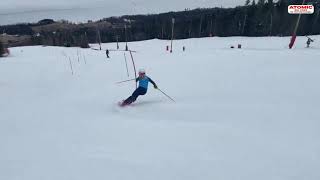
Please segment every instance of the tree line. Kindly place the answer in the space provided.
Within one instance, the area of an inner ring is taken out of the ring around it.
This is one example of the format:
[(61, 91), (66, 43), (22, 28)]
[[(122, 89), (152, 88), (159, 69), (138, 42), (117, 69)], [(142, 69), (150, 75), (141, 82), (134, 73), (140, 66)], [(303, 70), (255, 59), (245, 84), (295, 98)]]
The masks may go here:
[[(272, 0), (245, 0), (244, 5), (233, 8), (198, 8), (198, 9), (147, 15), (129, 15), (118, 17), (105, 18), (95, 22), (89, 22), (95, 24), (95, 26), (88, 26), (85, 24), (78, 24), (74, 26), (77, 28), (63, 28), (56, 30), (43, 30), (36, 34), (33, 27), (46, 26), (56, 22), (52, 20), (47, 20), (34, 24), (21, 24), (5, 26), (0, 26), (0, 31), (9, 34), (26, 34), (32, 36), (32, 44), (38, 44), (62, 46), (77, 46), (88, 47), (87, 43), (126, 41), (134, 41), (152, 39), (156, 38), (161, 39), (171, 39), (172, 23), (174, 17), (174, 39), (180, 39), (204, 37), (217, 36), (287, 36), (291, 35), (297, 19), (298, 15), (289, 15), (287, 9), (289, 4), (301, 4), (303, 0), (280, 0), (276, 2)], [(306, 0), (306, 3), (315, 5), (315, 13), (311, 15), (302, 15), (297, 35), (309, 35), (320, 34), (320, 21), (319, 17), (320, 7), (320, 0)], [(110, 23), (110, 26), (99, 26), (104, 22)], [(64, 21), (61, 26), (71, 23)]]

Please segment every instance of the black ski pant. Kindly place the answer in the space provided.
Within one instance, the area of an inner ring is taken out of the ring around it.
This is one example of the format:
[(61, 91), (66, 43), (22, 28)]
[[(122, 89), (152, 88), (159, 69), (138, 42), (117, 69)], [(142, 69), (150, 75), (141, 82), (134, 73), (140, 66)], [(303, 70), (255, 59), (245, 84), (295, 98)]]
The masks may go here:
[(137, 99), (139, 95), (145, 95), (147, 91), (147, 89), (142, 87), (138, 87), (133, 93), (133, 94), (124, 101), (125, 104), (129, 104), (133, 103)]

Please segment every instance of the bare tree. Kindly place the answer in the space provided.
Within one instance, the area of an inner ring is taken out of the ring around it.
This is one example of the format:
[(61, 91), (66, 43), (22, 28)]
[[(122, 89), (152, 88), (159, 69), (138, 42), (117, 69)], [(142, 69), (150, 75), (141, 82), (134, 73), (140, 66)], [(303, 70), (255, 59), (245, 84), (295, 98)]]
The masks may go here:
[(266, 1), (264, 0), (258, 0), (258, 5), (263, 6), (264, 5)]
[(192, 26), (192, 20), (191, 18), (189, 26), (188, 37), (191, 38)]
[(199, 37), (201, 37), (202, 28), (202, 24), (203, 16), (201, 15), (200, 19), (199, 32)]
[(244, 32), (246, 24), (247, 18), (247, 11), (244, 18), (244, 21), (242, 27), (241, 35), (244, 35)]

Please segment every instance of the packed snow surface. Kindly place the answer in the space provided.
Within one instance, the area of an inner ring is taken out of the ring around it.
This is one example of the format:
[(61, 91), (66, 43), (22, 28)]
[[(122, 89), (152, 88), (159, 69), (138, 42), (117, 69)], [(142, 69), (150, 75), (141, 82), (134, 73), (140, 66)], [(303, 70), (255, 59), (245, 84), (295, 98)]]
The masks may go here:
[[(250, 38), (246, 37), (210, 38), (179, 40), (173, 42), (173, 54), (165, 50), (170, 41), (156, 40), (129, 43), (129, 49), (137, 51), (132, 53), (137, 68), (146, 68), (147, 75), (155, 81), (160, 89), (176, 100), (172, 101), (150, 85), (147, 93), (130, 106), (121, 109), (116, 103), (128, 97), (135, 89), (134, 81), (119, 84), (115, 82), (134, 78), (134, 72), (129, 51), (110, 51), (110, 59), (106, 58), (105, 52), (88, 49), (37, 46), (11, 48), (11, 56), (0, 59), (0, 180), (196, 180), (320, 180), (320, 83), (320, 36), (314, 36), (315, 41), (310, 48), (305, 48), (306, 37), (298, 37), (296, 47), (291, 50), (287, 49), (290, 37), (274, 37)], [(102, 44), (102, 49), (116, 49), (116, 43)], [(242, 49), (229, 48), (238, 44), (242, 44)], [(129, 78), (126, 69), (125, 56), (129, 70)], [(120, 49), (124, 49), (124, 43), (120, 43)], [(182, 46), (186, 46), (186, 52), (182, 51)], [(99, 48), (96, 43), (92, 47)]]

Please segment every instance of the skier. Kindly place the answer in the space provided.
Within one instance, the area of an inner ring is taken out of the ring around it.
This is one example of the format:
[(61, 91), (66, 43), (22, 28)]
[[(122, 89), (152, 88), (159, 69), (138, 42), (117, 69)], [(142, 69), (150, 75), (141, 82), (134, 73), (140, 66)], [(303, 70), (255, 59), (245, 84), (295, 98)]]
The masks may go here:
[(136, 100), (139, 95), (145, 95), (147, 92), (148, 87), (148, 83), (151, 82), (153, 85), (155, 89), (159, 89), (158, 88), (156, 84), (152, 79), (147, 76), (144, 69), (140, 69), (139, 72), (139, 77), (135, 79), (137, 83), (138, 82), (139, 82), (139, 86), (133, 93), (133, 94), (121, 103), (120, 106), (123, 106), (128, 105), (132, 103)]
[(314, 42), (314, 40), (309, 37), (307, 37), (308, 39), (306, 43), (307, 44), (307, 48), (309, 48), (311, 42)]
[(106, 53), (107, 58), (111, 58), (109, 56), (109, 50), (107, 48)]

